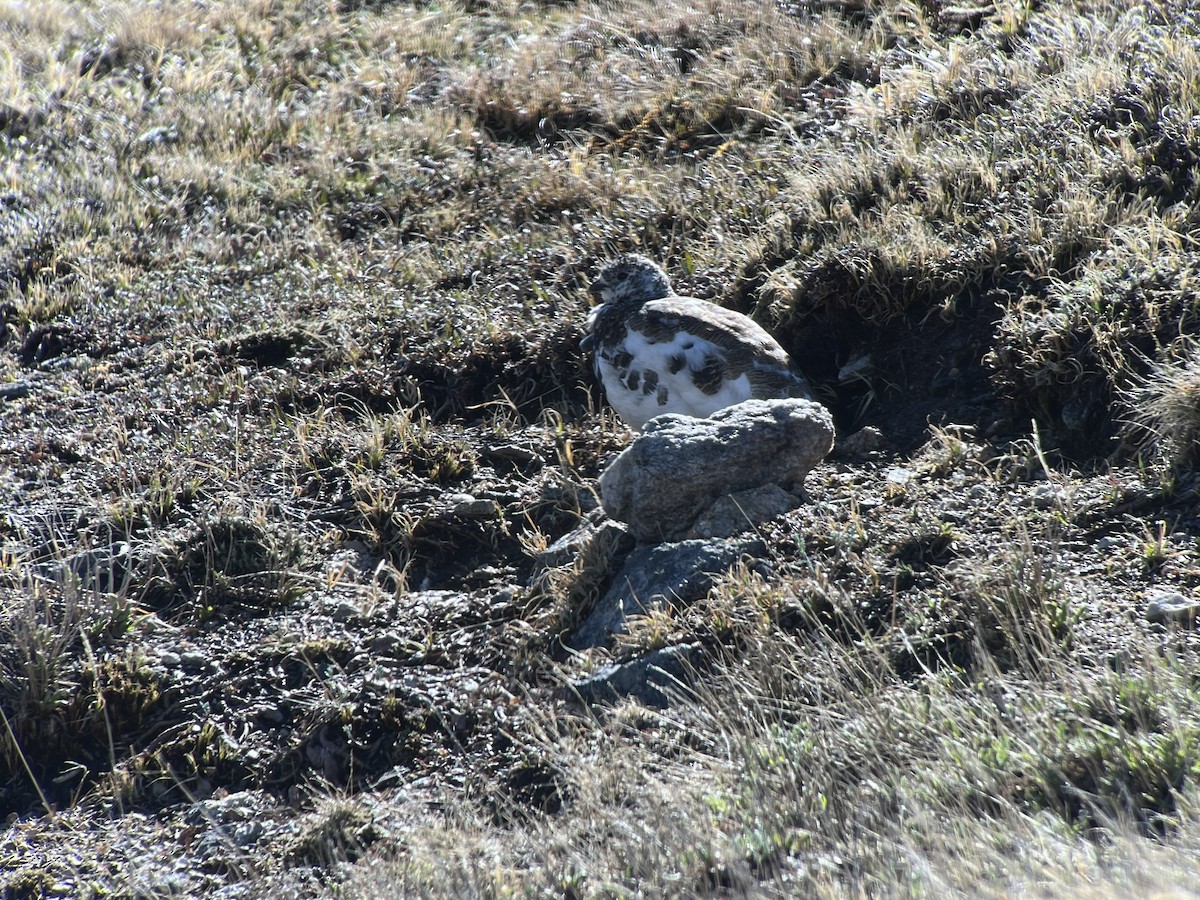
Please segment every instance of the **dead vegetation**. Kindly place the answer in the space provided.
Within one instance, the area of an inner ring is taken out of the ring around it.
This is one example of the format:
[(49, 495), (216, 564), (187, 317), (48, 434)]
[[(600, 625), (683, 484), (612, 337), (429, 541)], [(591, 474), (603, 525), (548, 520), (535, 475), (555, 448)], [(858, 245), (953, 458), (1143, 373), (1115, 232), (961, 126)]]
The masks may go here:
[[(1195, 631), (1145, 621), (1148, 595), (1200, 591), (1196, 249), (1200, 207), (1200, 20), (1186, 4), (859, 2), (548, 3), (109, 0), (86, 4), (16, 0), (0, 9), (0, 800), (11, 821), (0, 842), (4, 897), (206, 895), (238, 884), (258, 895), (609, 896), (918, 894), (1112, 896), (1195, 884), (1200, 733)], [(592, 479), (627, 436), (605, 410), (578, 346), (589, 276), (612, 254), (636, 249), (664, 262), (679, 290), (749, 311), (781, 339), (831, 404), (843, 435), (873, 425), (881, 446), (829, 462), (810, 477), (811, 502), (763, 530), (763, 565), (737, 568), (704, 600), (639, 619), (619, 648), (623, 659), (682, 642), (702, 646), (704, 664), (671, 710), (583, 709), (563, 698), (563, 682), (608, 660), (564, 650), (563, 639), (612, 575), (613, 546), (549, 562), (541, 554), (595, 508)]]

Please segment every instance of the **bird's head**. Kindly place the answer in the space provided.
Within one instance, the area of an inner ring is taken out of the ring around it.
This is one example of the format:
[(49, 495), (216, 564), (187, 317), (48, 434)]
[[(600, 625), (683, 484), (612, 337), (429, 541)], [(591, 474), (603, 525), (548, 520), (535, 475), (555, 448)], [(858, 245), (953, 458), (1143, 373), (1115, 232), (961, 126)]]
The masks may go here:
[(670, 280), (661, 267), (646, 257), (636, 254), (628, 254), (617, 258), (605, 265), (588, 290), (596, 303), (631, 302), (641, 303), (669, 296), (672, 292)]

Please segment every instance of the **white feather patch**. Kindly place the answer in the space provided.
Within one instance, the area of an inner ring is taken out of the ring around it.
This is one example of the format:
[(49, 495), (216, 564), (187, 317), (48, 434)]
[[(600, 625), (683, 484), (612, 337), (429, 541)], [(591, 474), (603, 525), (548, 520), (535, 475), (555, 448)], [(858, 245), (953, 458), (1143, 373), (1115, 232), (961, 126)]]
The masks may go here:
[[(749, 378), (744, 374), (724, 382), (715, 393), (707, 394), (695, 385), (694, 374), (704, 368), (706, 359), (712, 356), (725, 357), (719, 346), (683, 331), (679, 332), (669, 341), (654, 343), (647, 340), (641, 333), (630, 330), (622, 343), (597, 353), (597, 367), (610, 404), (630, 427), (640, 430), (650, 418), (667, 413), (676, 413), (696, 417), (706, 417), (719, 410), (750, 398), (752, 394)], [(620, 370), (611, 361), (623, 352), (632, 356), (627, 372)], [(647, 391), (647, 372), (656, 373), (657, 386)], [(670, 371), (672, 364), (678, 365), (678, 357), (684, 358), (684, 364), (675, 374)], [(637, 373), (636, 386), (631, 390), (628, 385), (631, 373)], [(665, 402), (660, 403), (660, 392), (665, 389)]]

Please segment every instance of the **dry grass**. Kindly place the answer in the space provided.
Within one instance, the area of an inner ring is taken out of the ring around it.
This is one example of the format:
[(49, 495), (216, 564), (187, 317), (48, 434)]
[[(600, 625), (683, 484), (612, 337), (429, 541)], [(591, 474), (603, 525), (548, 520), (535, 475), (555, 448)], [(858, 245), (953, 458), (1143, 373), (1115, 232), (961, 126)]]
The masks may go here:
[(1179, 466), (1185, 466), (1195, 459), (1200, 446), (1200, 350), (1186, 343), (1183, 349), (1174, 359), (1167, 359), (1154, 366), (1148, 374), (1134, 384), (1125, 398), (1129, 419), (1141, 439), (1155, 451)]
[[(953, 5), (909, 0), (573, 4), (512, 2), (17, 0), (0, 4), (0, 447), (0, 802), (27, 821), (0, 837), (6, 897), (60, 893), (204, 894), (242, 878), (266, 896), (328, 892), (449, 896), (1012, 894), (1115, 896), (1194, 885), (1200, 718), (1194, 636), (1145, 627), (1137, 605), (1148, 590), (1200, 585), (1195, 498), (1200, 160), (1200, 18), (1183, 3)], [(614, 549), (606, 539), (533, 584), (531, 553), (571, 530), (589, 508), (589, 482), (625, 436), (603, 409), (578, 345), (588, 278), (604, 258), (634, 248), (662, 260), (680, 291), (741, 308), (768, 325), (830, 399), (841, 425), (879, 425), (885, 448), (820, 477), (813, 501), (765, 536), (772, 577), (737, 570), (705, 601), (633, 623), (626, 655), (684, 639), (702, 642), (714, 661), (693, 695), (661, 715), (631, 706), (583, 715), (553, 699), (568, 665), (559, 642), (611, 577)], [(195, 800), (228, 792), (279, 801), (246, 846), (186, 819)], [(1165, 482), (1127, 450), (1142, 443), (1175, 467)], [(164, 844), (178, 850), (180, 872), (161, 869)], [(176, 817), (157, 832), (138, 808)]]
[[(355, 870), (348, 896), (371, 896), (382, 890), (441, 897), (559, 895), (585, 897), (639, 891), (655, 896), (822, 896), (867, 895), (1008, 896), (1036, 888), (1046, 896), (1121, 896), (1132, 890), (1185, 891), (1197, 873), (1193, 826), (1200, 731), (1194, 666), (1147, 648), (1121, 672), (1082, 672), (1065, 652), (1052, 653), (1011, 636), (1022, 658), (1015, 666), (980, 649), (973, 667), (902, 678), (890, 665), (887, 649), (868, 637), (849, 647), (840, 636), (820, 626), (798, 637), (764, 631), (709, 679), (698, 697), (662, 716), (633, 708), (618, 709), (603, 722), (558, 718), (530, 741), (553, 760), (557, 789), (571, 800), (562, 814), (497, 831), (460, 804), (431, 824), (412, 828), (384, 867)], [(1145, 831), (1175, 836), (1148, 842)]]

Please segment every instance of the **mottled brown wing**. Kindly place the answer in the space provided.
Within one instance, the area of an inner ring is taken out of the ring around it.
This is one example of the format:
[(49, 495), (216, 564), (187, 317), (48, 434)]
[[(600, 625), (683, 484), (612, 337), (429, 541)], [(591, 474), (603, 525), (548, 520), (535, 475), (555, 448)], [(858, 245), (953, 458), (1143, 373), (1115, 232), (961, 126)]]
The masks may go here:
[[(754, 386), (755, 397), (811, 397), (811, 391), (805, 377), (793, 368), (788, 354), (768, 332), (747, 316), (696, 298), (673, 296), (648, 302), (626, 323), (653, 341), (669, 341), (677, 331), (685, 331), (720, 348), (725, 359), (712, 360), (710, 375), (714, 380), (746, 373)], [(704, 389), (704, 375), (698, 372), (697, 382)]]
[(730, 354), (731, 362), (749, 364), (755, 360), (788, 366), (788, 355), (768, 332), (747, 316), (697, 298), (674, 296), (647, 302), (628, 324), (640, 331), (652, 340), (670, 340), (670, 336), (681, 329), (719, 346)]

